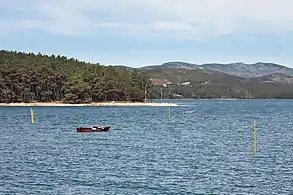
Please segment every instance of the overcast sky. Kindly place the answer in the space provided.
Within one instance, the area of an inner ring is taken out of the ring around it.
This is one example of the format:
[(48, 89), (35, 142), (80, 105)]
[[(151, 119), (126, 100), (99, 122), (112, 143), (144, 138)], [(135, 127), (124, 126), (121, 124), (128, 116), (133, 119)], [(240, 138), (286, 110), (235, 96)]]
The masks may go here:
[(261, 61), (280, 63), (287, 66), (293, 67), (293, 0), (177, 0), (74, 0), (0, 0), (0, 41), (1, 49), (64, 55), (82, 60), (107, 64), (121, 64), (136, 67), (153, 64), (159, 64), (169, 61), (183, 61), (197, 63), (218, 62), (222, 63), (235, 62), (243, 62), (252, 63)]

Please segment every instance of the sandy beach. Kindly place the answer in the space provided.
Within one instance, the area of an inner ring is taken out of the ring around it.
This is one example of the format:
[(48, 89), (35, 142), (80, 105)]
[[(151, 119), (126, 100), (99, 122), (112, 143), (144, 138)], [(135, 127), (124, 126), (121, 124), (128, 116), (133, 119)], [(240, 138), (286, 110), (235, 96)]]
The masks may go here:
[(132, 106), (155, 106), (159, 107), (160, 106), (171, 107), (178, 106), (177, 104), (162, 102), (164, 103), (156, 102), (147, 103), (141, 102), (101, 102), (97, 103), (81, 104), (74, 104), (50, 102), (37, 102), (35, 103), (0, 103), (0, 106), (12, 107), (14, 106), (15, 107), (19, 106), (26, 107), (38, 106), (57, 107), (57, 106), (61, 107), (72, 106), (70, 107), (77, 106), (82, 106), (80, 107), (89, 106)]

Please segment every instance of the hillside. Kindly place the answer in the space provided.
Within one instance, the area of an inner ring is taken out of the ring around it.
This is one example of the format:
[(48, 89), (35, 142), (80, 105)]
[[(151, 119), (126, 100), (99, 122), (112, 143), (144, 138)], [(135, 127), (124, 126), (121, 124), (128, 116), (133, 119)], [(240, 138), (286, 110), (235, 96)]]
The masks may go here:
[[(271, 64), (259, 65), (258, 71), (265, 69), (264, 73), (257, 77), (245, 77), (234, 75), (226, 74), (224, 70), (216, 71), (216, 66), (219, 70), (222, 65), (195, 65), (181, 62), (175, 63), (174, 62), (166, 63), (160, 66), (151, 66), (140, 68), (133, 68), (121, 65), (113, 66), (107, 66), (82, 62), (72, 58), (68, 58), (64, 56), (47, 55), (6, 51), (0, 50), (0, 103), (25, 102), (47, 102), (86, 103), (108, 101), (143, 101), (145, 97), (150, 98), (160, 98), (162, 90), (164, 98), (277, 98), (293, 98), (293, 76), (288, 76), (290, 68), (282, 69), (288, 74), (282, 73), (278, 73), (277, 69), (278, 65)], [(274, 70), (273, 73), (267, 74), (269, 69)]]
[(149, 76), (137, 70), (120, 67), (109, 67), (98, 64), (91, 64), (79, 61), (72, 58), (69, 59), (63, 56), (50, 56), (38, 54), (17, 52), (12, 52), (1, 50), (0, 53), (0, 103), (31, 102), (46, 102), (57, 101), (69, 103), (85, 103), (107, 101), (143, 101), (145, 96), (145, 87), (149, 88), (152, 87)]
[(149, 75), (155, 87), (155, 92), (158, 97), (162, 89), (164, 98), (178, 98), (182, 97), (187, 98), (293, 98), (293, 90), (292, 79), (283, 74), (278, 74), (266, 75), (261, 77), (251, 78), (246, 78), (222, 73), (203, 69), (187, 69), (181, 66), (180, 68), (159, 66), (145, 69), (143, 71)]
[(239, 76), (249, 78), (254, 77), (258, 77), (266, 75), (274, 74), (279, 73), (284, 74), (289, 76), (293, 76), (293, 69), (281, 65), (270, 63), (262, 63), (258, 62), (260, 63), (250, 64), (239, 63), (223, 64), (205, 64), (200, 66), (205, 69), (210, 70), (221, 72), (227, 74)]
[(254, 78), (257, 79), (261, 82), (264, 83), (270, 83), (287, 84), (293, 84), (293, 76), (289, 76), (281, 73), (276, 73), (272, 74), (262, 76)]
[(254, 64), (236, 63), (224, 64), (220, 64), (214, 63), (198, 65), (196, 64), (181, 62), (168, 62), (161, 65), (155, 66), (146, 66), (139, 69), (142, 70), (148, 70), (162, 68), (182, 68), (190, 70), (202, 69), (203, 70), (213, 72), (220, 72), (226, 74), (238, 76), (247, 78), (258, 77), (273, 74), (279, 73), (290, 76), (293, 76), (293, 69), (280, 65), (272, 63), (263, 63), (259, 62)]

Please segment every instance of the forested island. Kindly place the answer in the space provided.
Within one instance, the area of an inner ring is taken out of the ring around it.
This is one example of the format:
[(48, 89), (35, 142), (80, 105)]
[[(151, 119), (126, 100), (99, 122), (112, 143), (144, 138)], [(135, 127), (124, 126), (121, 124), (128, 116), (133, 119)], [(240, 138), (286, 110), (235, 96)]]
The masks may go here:
[(145, 93), (145, 89), (149, 90), (153, 87), (149, 77), (146, 73), (133, 69), (129, 70), (124, 68), (105, 66), (98, 64), (92, 64), (79, 61), (75, 59), (62, 56), (36, 54), (1, 50), (0, 53), (0, 103), (39, 102), (55, 102), (76, 103), (74, 104), (84, 103), (110, 101), (124, 101), (139, 102), (144, 101), (145, 96), (149, 99), (149, 93)]
[[(192, 65), (177, 63), (168, 63), (160, 66), (160, 65), (139, 68), (135, 68), (124, 66), (108, 66), (80, 61), (76, 59), (57, 55), (49, 55), (0, 50), (0, 103), (14, 103), (55, 102), (75, 104), (116, 101), (117, 102), (142, 102), (146, 100), (161, 98), (174, 99), (183, 98), (206, 99), (224, 98), (243, 99), (293, 98), (293, 82), (292, 69), (277, 65), (271, 64), (255, 64), (254, 67), (241, 64), (241, 71), (237, 73), (236, 69), (230, 69), (235, 67), (239, 69), (239, 64), (227, 66), (223, 65), (209, 65), (204, 68)], [(254, 70), (259, 67), (261, 68), (256, 77), (241, 77), (240, 74), (250, 75), (244, 72), (245, 68)], [(259, 75), (263, 72), (271, 72), (271, 74), (265, 75)]]

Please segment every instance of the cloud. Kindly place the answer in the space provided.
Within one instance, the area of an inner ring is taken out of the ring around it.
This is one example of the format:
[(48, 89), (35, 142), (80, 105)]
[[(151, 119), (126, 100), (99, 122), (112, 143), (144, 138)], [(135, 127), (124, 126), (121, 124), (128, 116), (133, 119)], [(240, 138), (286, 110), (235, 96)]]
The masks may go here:
[[(5, 20), (11, 21), (13, 25), (11, 26), (6, 25), (2, 28), (23, 30), (32, 29), (39, 29), (51, 33), (55, 33), (73, 36), (86, 36), (100, 30), (111, 31), (124, 36), (131, 36), (149, 38), (193, 39), (210, 38), (239, 32), (258, 33), (258, 34), (267, 33), (279, 34), (293, 30), (293, 13), (291, 10), (293, 4), (292, 0), (215, 0), (186, 0), (182, 1), (174, 0), (125, 0), (121, 1), (113, 0), (85, 0), (81, 1), (75, 0), (28, 0), (24, 3), (20, 0), (2, 1), (0, 7), (10, 13), (10, 17), (6, 15)], [(21, 17), (16, 18), (14, 14), (18, 14)]]

